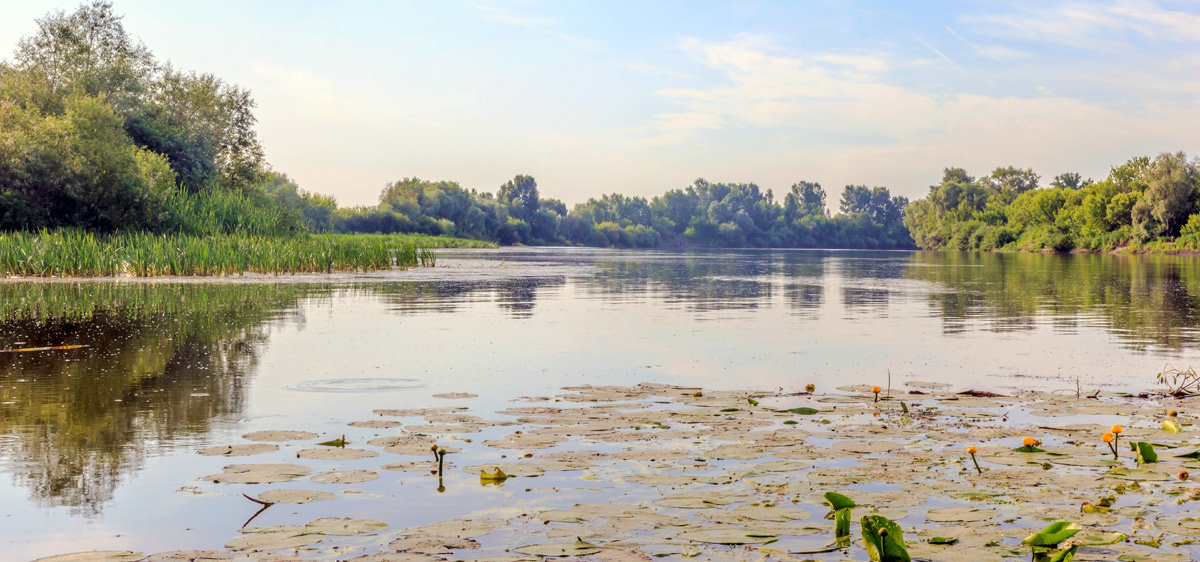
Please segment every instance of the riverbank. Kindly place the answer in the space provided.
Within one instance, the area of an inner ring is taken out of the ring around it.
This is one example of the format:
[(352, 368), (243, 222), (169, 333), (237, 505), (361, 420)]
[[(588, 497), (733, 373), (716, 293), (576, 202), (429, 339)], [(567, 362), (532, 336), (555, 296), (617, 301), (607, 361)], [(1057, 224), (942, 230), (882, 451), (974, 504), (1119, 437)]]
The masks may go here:
[[(1021, 540), (1061, 520), (1070, 529), (1043, 553), (1054, 554), (1075, 547), (1081, 556), (1126, 560), (1188, 560), (1200, 553), (1193, 536), (1200, 525), (1190, 502), (1200, 500), (1200, 490), (1185, 474), (1200, 468), (1189, 442), (1197, 419), (1184, 401), (1165, 396), (1026, 394), (1011, 396), (951, 392), (932, 384), (912, 382), (903, 389), (875, 391), (868, 385), (839, 388), (835, 393), (790, 393), (755, 390), (721, 391), (655, 384), (568, 387), (563, 395), (520, 397), (511, 407), (492, 413), (470, 411), (474, 393), (442, 393), (426, 408), (377, 409), (346, 422), (343, 435), (320, 435), (296, 427), (256, 433), (198, 452), (205, 457), (233, 457), (221, 472), (193, 474), (177, 493), (236, 498), (244, 494), (246, 525), (230, 517), (224, 549), (163, 553), (150, 560), (240, 555), (371, 560), (542, 560), (544, 556), (595, 556), (599, 559), (695, 558), (709, 560), (831, 557), (867, 560), (870, 553), (859, 522), (893, 521), (909, 555), (928, 559), (991, 560), (1028, 556), (1032, 548)], [(390, 520), (356, 518), (355, 499), (383, 495), (428, 509), (396, 511)], [(852, 500), (849, 542), (837, 542), (835, 520), (828, 519), (830, 491)], [(1121, 425), (1116, 454), (1101, 438)], [(113, 550), (110, 560), (138, 560), (143, 553)], [(1140, 455), (1129, 450), (1133, 442), (1142, 442)], [(273, 516), (272, 525), (254, 525)]]
[(278, 274), (369, 271), (434, 265), (432, 249), (496, 247), (494, 243), (467, 239), (407, 234), (310, 234), (280, 237), (243, 235), (194, 236), (133, 233), (102, 235), (70, 230), (0, 233), (0, 275), (26, 277), (88, 277), (223, 276), (249, 273)]

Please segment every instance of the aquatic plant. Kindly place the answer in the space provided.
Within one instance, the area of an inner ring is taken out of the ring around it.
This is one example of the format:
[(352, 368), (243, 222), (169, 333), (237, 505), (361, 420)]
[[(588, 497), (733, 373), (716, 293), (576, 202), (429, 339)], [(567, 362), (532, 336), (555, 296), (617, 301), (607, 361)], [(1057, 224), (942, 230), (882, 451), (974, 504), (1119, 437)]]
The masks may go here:
[(1170, 366), (1158, 373), (1156, 377), (1159, 382), (1167, 387), (1168, 393), (1177, 397), (1183, 397), (1195, 395), (1200, 393), (1200, 375), (1194, 368), (1180, 369)]
[(967, 452), (970, 456), (976, 469), (979, 474), (982, 474), (982, 470), (980, 467), (976, 458), (976, 454), (978, 450), (977, 447), (972, 445), (967, 447)]
[(1102, 441), (1108, 446), (1113, 454), (1115, 459), (1119, 458), (1118, 450), (1115, 444), (1116, 435), (1109, 432), (1104, 432), (1101, 437)]
[(881, 387), (877, 386), (873, 386), (872, 389), (873, 394), (874, 392), (874, 401), (877, 402), (879, 401), (879, 394), (882, 390)]
[(860, 527), (864, 545), (871, 560), (881, 562), (907, 562), (911, 560), (904, 543), (902, 530), (896, 523), (884, 517), (876, 515), (866, 515), (860, 521)]
[(835, 524), (835, 539), (840, 546), (845, 546), (849, 544), (851, 516), (852, 507), (856, 507), (856, 503), (846, 496), (835, 492), (828, 492), (824, 494), (825, 502), (830, 506), (831, 512), (825, 518), (833, 517)]
[(321, 234), (281, 237), (234, 234), (202, 237), (140, 233), (120, 233), (106, 236), (74, 230), (0, 233), (0, 275), (40, 277), (131, 276), (197, 276), (238, 275), (246, 273), (286, 274), (310, 272), (361, 271), (436, 265), (431, 247), (459, 247), (487, 245), (475, 241), (407, 235), (353, 235)]

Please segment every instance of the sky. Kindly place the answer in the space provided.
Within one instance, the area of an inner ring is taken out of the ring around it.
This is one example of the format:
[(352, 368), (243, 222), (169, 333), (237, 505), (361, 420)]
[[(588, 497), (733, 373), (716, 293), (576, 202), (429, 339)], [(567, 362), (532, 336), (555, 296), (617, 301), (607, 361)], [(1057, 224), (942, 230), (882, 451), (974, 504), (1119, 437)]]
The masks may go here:
[[(949, 165), (983, 176), (1000, 165), (1034, 169), (1047, 185), (1056, 174), (1073, 171), (1098, 180), (1129, 157), (1179, 151), (1200, 154), (1200, 3), (1144, 0), (1088, 1), (745, 1), (659, 0), (453, 1), (113, 0), (128, 32), (178, 68), (211, 73), (251, 91), (257, 102), (258, 131), (270, 163), (307, 190), (334, 195), (342, 206), (375, 204), (386, 183), (407, 177), (457, 181), (465, 187), (492, 192), (517, 173), (535, 176), (541, 195), (574, 204), (610, 192), (649, 197), (705, 180), (754, 183), (781, 196), (795, 181), (819, 181), (834, 200), (846, 184), (881, 186), (913, 199), (923, 197)], [(11, 58), (19, 38), (35, 33), (35, 19), (54, 10), (74, 11), (76, 2), (0, 0), (0, 58)]]

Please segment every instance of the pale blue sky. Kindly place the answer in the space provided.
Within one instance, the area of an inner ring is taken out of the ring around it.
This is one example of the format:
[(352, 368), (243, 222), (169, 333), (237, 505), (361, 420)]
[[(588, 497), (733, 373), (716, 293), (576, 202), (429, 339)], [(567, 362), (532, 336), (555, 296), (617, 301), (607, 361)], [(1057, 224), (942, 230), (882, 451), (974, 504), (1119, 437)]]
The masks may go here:
[[(543, 195), (573, 203), (608, 192), (652, 196), (695, 180), (753, 182), (780, 193), (798, 179), (820, 181), (835, 196), (847, 182), (883, 185), (915, 199), (951, 164), (980, 175), (1001, 164), (1034, 168), (1047, 181), (1058, 172), (1075, 171), (1097, 178), (1130, 156), (1178, 150), (1200, 153), (1200, 3), (1144, 0), (1081, 2), (913, 2), (829, 0), (824, 2), (472, 1), (347, 2), (114, 0), (128, 30), (161, 58), (185, 69), (211, 72), (252, 91), (258, 103), (259, 130), (270, 162), (309, 190), (334, 194), (342, 205), (374, 203), (385, 183), (407, 176), (452, 180), (488, 192), (519, 172), (536, 176)], [(0, 0), (0, 53), (9, 58), (19, 38), (34, 33), (34, 19), (54, 9), (74, 10), (78, 3)]]

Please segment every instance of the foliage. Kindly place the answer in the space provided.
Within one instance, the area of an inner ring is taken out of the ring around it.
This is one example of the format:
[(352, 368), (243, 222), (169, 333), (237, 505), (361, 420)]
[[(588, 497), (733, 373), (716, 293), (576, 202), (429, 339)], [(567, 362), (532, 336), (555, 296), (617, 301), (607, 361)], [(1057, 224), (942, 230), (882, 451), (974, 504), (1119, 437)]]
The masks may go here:
[(1192, 396), (1190, 395), (1200, 394), (1200, 375), (1194, 368), (1190, 368), (1182, 370), (1172, 367), (1167, 367), (1164, 371), (1158, 373), (1156, 377), (1159, 382), (1167, 387), (1169, 394), (1179, 397)]
[(875, 515), (868, 515), (861, 518), (860, 527), (864, 546), (871, 560), (882, 562), (907, 562), (911, 559), (904, 544), (902, 531), (896, 523), (884, 517)]
[(825, 209), (825, 192), (818, 183), (796, 182), (780, 206), (769, 189), (764, 192), (755, 184), (711, 183), (701, 179), (686, 188), (673, 190), (652, 199), (611, 193), (580, 203), (568, 212), (562, 201), (540, 198), (534, 178), (520, 174), (500, 187), (495, 195), (464, 189), (455, 182), (431, 182), (409, 177), (387, 185), (376, 207), (336, 211), (331, 226), (337, 232), (410, 232), (443, 233), (497, 241), (503, 244), (568, 244), (628, 248), (681, 247), (785, 247), (912, 248), (912, 242), (901, 222), (908, 199), (894, 196), (884, 187), (847, 186), (843, 198), (844, 213), (830, 218)]
[(226, 83), (211, 74), (189, 73), (158, 63), (149, 49), (128, 35), (110, 3), (98, 0), (82, 5), (74, 13), (54, 12), (39, 20), (37, 33), (21, 40), (12, 61), (0, 62), (0, 231), (69, 227), (103, 233), (124, 230), (201, 234), (250, 231), (256, 234), (293, 235), (306, 229), (328, 230), (333, 200), (300, 192), (286, 177), (268, 170), (255, 130), (254, 102), (248, 91)]
[(1047, 188), (1039, 189), (1035, 172), (1008, 167), (997, 168), (988, 176), (976, 180), (959, 168), (946, 168), (941, 184), (932, 186), (927, 197), (909, 204), (904, 221), (918, 247), (929, 249), (982, 250), (1050, 250), (1063, 253), (1079, 248), (1092, 251), (1105, 251), (1127, 246), (1137, 249), (1161, 251), (1185, 251), (1200, 247), (1200, 217), (1192, 221), (1200, 207), (1200, 162), (1181, 153), (1165, 153), (1153, 158), (1137, 157), (1113, 168), (1104, 182), (1083, 181), (1078, 173), (1058, 174)]
[(402, 236), (381, 236), (309, 235), (290, 237), (260, 236), (241, 234), (195, 236), (134, 233), (99, 235), (82, 231), (60, 230), (0, 234), (0, 275), (46, 277), (100, 276), (229, 275), (248, 273), (285, 273), (372, 270), (433, 264), (432, 247), (474, 245), (473, 241)]

